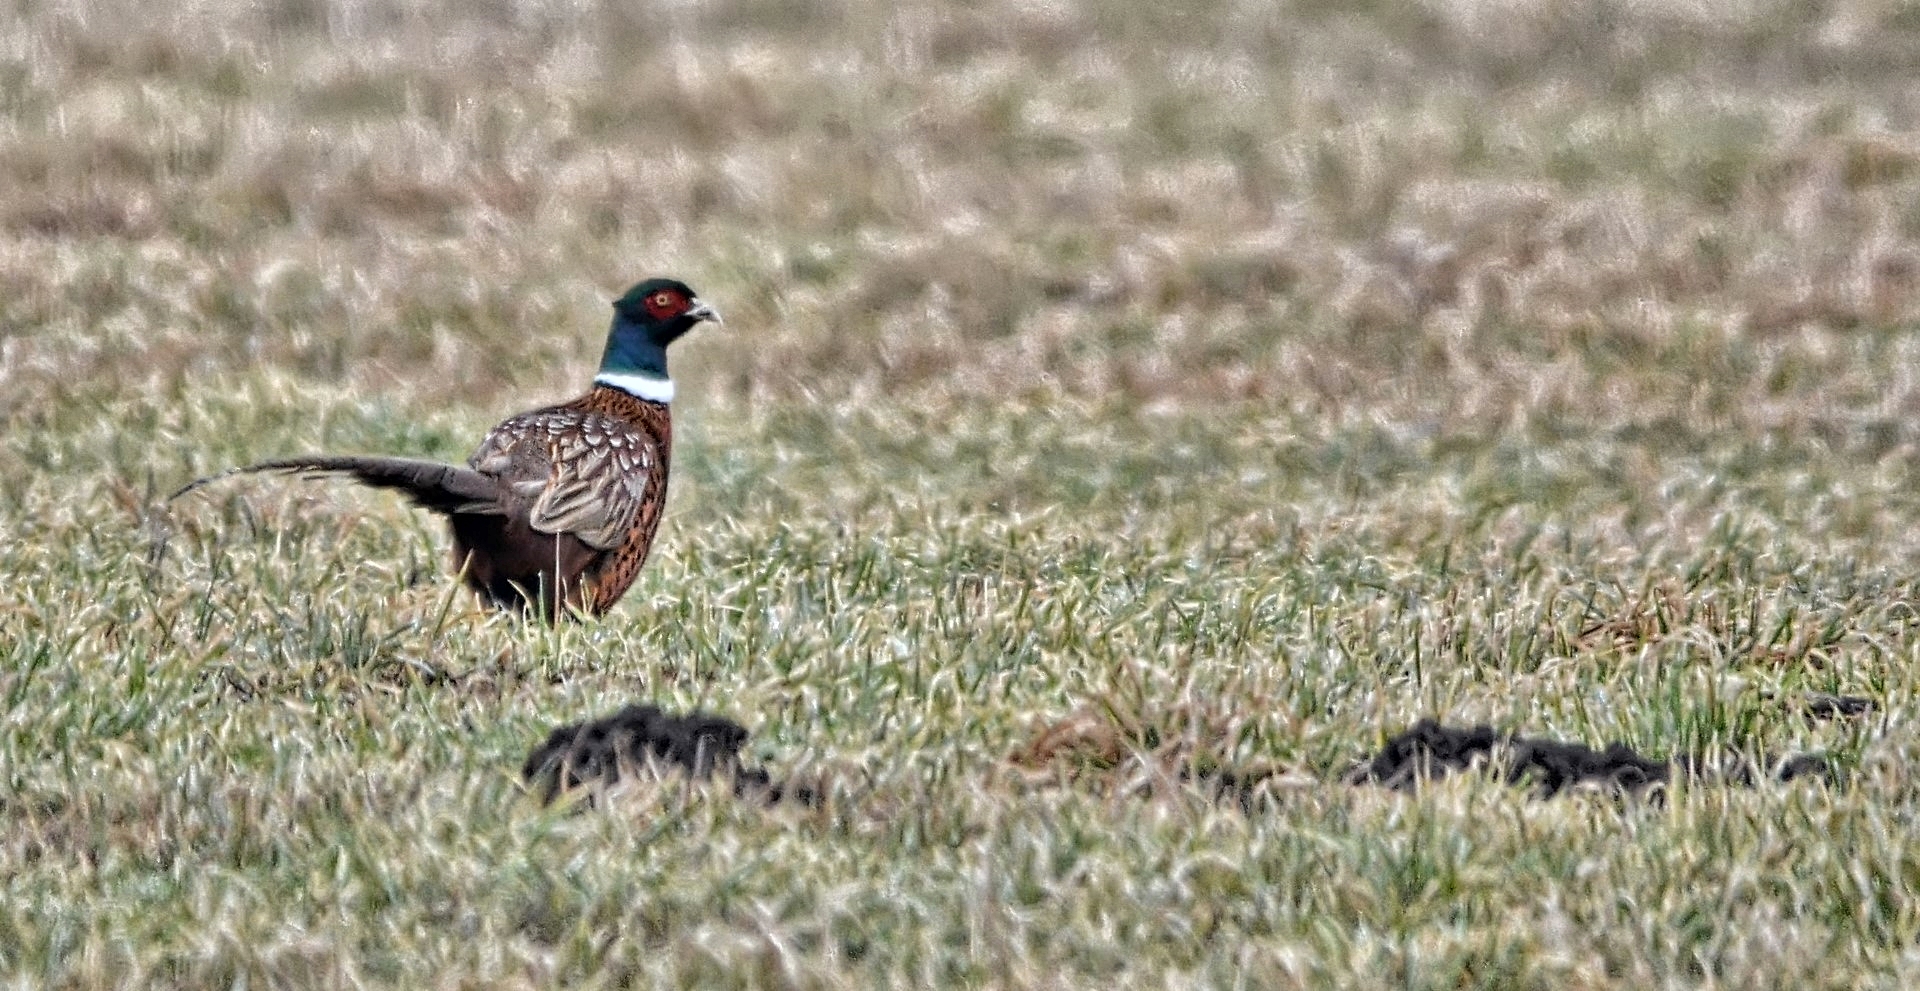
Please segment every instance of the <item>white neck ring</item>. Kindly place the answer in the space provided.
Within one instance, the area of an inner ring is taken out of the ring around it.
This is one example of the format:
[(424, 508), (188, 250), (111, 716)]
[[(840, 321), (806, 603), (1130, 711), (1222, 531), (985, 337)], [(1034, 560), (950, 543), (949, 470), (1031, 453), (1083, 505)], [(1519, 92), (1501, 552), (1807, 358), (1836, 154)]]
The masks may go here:
[(674, 384), (670, 378), (612, 372), (601, 372), (594, 380), (595, 384), (616, 389), (641, 399), (662, 404), (670, 403), (674, 395)]

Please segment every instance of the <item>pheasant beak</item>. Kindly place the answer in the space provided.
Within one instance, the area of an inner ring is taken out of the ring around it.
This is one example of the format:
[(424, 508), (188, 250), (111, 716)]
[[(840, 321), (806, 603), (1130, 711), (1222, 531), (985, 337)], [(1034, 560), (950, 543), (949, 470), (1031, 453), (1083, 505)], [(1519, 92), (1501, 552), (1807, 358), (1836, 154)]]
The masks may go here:
[(707, 303), (697, 298), (691, 298), (689, 302), (689, 306), (682, 315), (697, 322), (702, 321), (709, 321), (724, 326), (724, 322), (719, 312)]

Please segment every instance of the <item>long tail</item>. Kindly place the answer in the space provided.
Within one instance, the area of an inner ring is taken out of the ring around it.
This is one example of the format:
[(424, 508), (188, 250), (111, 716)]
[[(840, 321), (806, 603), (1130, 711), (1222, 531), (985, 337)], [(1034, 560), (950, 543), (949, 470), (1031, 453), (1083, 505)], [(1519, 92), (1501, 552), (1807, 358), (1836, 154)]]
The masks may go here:
[(372, 487), (398, 490), (418, 505), (437, 512), (491, 514), (501, 512), (499, 486), (493, 479), (465, 467), (423, 460), (390, 457), (318, 455), (270, 460), (197, 479), (170, 495), (169, 502), (207, 484), (237, 474), (272, 471), (301, 474), (344, 474)]

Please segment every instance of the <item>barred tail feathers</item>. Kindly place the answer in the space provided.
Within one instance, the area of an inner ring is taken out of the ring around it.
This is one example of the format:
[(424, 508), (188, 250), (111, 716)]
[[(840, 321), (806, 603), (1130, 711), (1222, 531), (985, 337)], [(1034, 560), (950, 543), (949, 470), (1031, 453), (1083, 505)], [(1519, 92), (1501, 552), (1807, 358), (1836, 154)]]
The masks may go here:
[(233, 475), (261, 472), (347, 475), (368, 486), (396, 490), (421, 507), (443, 513), (493, 514), (501, 512), (499, 487), (496, 480), (465, 467), (431, 461), (378, 456), (318, 455), (269, 460), (196, 479), (169, 496), (169, 502), (206, 485)]

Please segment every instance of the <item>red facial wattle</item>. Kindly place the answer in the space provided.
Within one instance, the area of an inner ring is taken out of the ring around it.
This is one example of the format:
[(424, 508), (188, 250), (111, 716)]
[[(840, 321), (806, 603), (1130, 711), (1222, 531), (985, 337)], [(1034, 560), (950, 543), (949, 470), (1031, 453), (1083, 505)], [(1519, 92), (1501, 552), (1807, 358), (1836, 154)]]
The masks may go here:
[(646, 297), (644, 304), (649, 315), (657, 320), (668, 320), (681, 314), (687, 307), (686, 301), (677, 293), (670, 290), (662, 290)]

